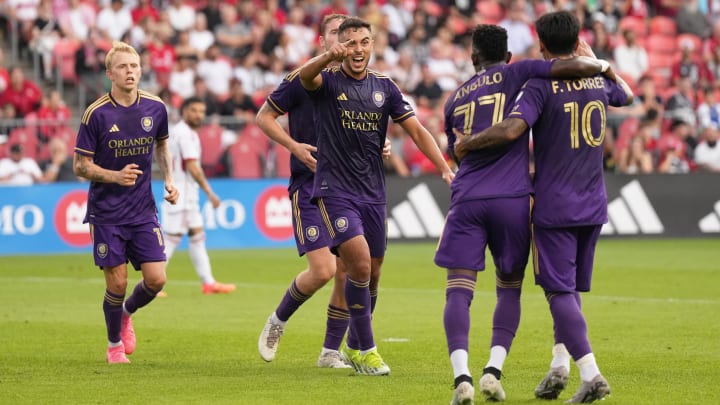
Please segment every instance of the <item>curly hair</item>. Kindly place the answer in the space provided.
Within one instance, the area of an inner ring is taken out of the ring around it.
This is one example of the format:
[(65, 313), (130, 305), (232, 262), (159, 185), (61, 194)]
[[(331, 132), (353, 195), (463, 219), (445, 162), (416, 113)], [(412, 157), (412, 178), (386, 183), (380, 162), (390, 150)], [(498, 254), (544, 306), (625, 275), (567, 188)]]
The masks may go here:
[(481, 59), (492, 62), (504, 62), (507, 54), (507, 41), (508, 37), (506, 29), (496, 25), (484, 24), (480, 24), (473, 30), (472, 37), (473, 61), (476, 66), (479, 59)]

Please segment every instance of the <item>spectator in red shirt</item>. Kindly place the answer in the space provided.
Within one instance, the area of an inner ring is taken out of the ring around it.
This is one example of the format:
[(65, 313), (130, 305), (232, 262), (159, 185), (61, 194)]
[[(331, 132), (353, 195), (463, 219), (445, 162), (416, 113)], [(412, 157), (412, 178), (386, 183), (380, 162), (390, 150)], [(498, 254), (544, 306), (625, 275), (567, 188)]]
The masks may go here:
[(159, 29), (151, 35), (151, 41), (147, 44), (147, 49), (150, 53), (151, 67), (156, 72), (158, 83), (163, 87), (168, 87), (169, 78), (176, 61), (176, 55), (174, 46), (170, 43), (170, 39), (173, 34), (170, 29)]
[(672, 69), (671, 80), (673, 85), (677, 85), (679, 78), (684, 77), (689, 78), (693, 87), (698, 88), (703, 88), (713, 83), (714, 79), (706, 64), (698, 60), (694, 54), (694, 45), (692, 41), (687, 40), (680, 43), (682, 56), (680, 60), (673, 65)]
[(9, 72), (10, 76), (10, 84), (0, 96), (0, 106), (9, 103), (13, 104), (17, 112), (17, 117), (23, 117), (29, 113), (35, 111), (39, 106), (42, 95), (41, 89), (33, 82), (25, 78), (24, 72), (21, 68), (16, 66), (11, 68)]
[(154, 22), (159, 20), (159, 13), (157, 9), (153, 6), (151, 0), (139, 0), (137, 6), (131, 10), (131, 14), (132, 20), (134, 24), (138, 24), (144, 17), (150, 17)]
[(38, 111), (38, 117), (42, 123), (40, 127), (40, 136), (46, 140), (53, 138), (60, 128), (67, 124), (71, 115), (71, 111), (65, 104), (60, 95), (57, 91), (51, 91), (47, 99), (43, 104)]

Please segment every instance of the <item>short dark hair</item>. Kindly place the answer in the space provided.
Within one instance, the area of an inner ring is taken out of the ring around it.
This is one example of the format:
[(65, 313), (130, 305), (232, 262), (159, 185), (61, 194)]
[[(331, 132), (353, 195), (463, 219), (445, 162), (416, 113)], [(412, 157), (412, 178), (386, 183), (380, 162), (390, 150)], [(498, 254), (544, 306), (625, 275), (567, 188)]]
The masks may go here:
[[(472, 33), (472, 49), (473, 55), (478, 55), (483, 59), (494, 62), (498, 62), (505, 61), (507, 53), (507, 43), (508, 37), (506, 29), (497, 25), (481, 24), (476, 26)], [(473, 56), (473, 61), (475, 64), (475, 57)]]
[(205, 104), (205, 101), (201, 98), (197, 96), (191, 96), (187, 98), (183, 101), (180, 110), (181, 115), (187, 107), (192, 104), (199, 103)]
[(342, 21), (346, 20), (349, 16), (342, 14), (329, 14), (324, 17), (321, 23), (319, 35), (323, 37), (325, 37), (327, 33), (326, 34), (327, 27), (329, 23), (337, 19), (338, 20), (342, 20)]
[(11, 153), (22, 153), (23, 151), (23, 145), (18, 143), (11, 144), (9, 149)]
[(535, 23), (536, 31), (540, 40), (549, 53), (556, 55), (565, 55), (573, 52), (577, 43), (580, 29), (580, 25), (576, 16), (568, 11), (558, 11), (556, 12), (548, 13), (540, 17)]
[(364, 20), (356, 17), (348, 17), (339, 27), (339, 34), (341, 34), (347, 30), (352, 29), (356, 29), (366, 28), (370, 32), (372, 32), (371, 25)]

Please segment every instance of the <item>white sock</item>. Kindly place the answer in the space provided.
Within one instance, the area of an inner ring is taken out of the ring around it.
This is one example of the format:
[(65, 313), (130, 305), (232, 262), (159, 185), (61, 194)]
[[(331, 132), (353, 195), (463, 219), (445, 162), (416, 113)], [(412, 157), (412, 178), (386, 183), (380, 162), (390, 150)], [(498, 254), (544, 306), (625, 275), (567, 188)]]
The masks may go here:
[(593, 353), (589, 353), (576, 361), (576, 365), (578, 366), (580, 373), (581, 380), (584, 382), (589, 382), (598, 375), (601, 374), (598, 367)]
[(125, 303), (123, 302), (122, 306), (123, 314), (126, 316), (130, 317), (132, 314), (127, 311), (125, 307)]
[(275, 312), (273, 312), (273, 314), (271, 316), (271, 322), (274, 324), (278, 325), (278, 324), (284, 327), (287, 322), (288, 321), (281, 321), (277, 316)]
[(205, 232), (200, 232), (190, 237), (189, 242), (189, 252), (190, 258), (196, 272), (203, 284), (214, 284), (215, 282), (214, 277), (213, 279), (210, 262), (205, 243)]
[(571, 357), (565, 345), (560, 343), (553, 346), (552, 352), (553, 356), (550, 366), (551, 370), (553, 368), (561, 367), (565, 368), (569, 373), (570, 369), (570, 363)]
[(488, 361), (485, 367), (493, 367), (501, 371), (502, 371), (504, 363), (506, 359), (507, 355), (507, 350), (503, 347), (498, 345), (491, 347), (490, 352), (490, 356)]
[(321, 356), (322, 356), (328, 353), (338, 353), (338, 350), (330, 349), (323, 347), (321, 351)]
[(182, 236), (178, 235), (172, 235), (166, 234), (164, 238), (165, 248), (166, 260), (169, 262), (177, 247), (182, 240)]
[(122, 341), (118, 341), (120, 342), (109, 342), (108, 347), (114, 348), (122, 345)]
[(464, 375), (471, 376), (468, 364), (468, 352), (465, 350), (460, 349), (453, 351), (450, 355), (450, 360), (453, 368), (454, 378)]

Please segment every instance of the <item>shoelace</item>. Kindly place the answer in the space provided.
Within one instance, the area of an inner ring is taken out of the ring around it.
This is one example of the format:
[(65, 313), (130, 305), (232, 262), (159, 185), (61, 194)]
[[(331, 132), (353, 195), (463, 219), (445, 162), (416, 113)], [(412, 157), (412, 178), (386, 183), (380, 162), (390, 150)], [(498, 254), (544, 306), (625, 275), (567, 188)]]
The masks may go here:
[(267, 342), (268, 347), (271, 347), (275, 345), (279, 339), (283, 332), (282, 329), (281, 325), (272, 324), (269, 330)]

